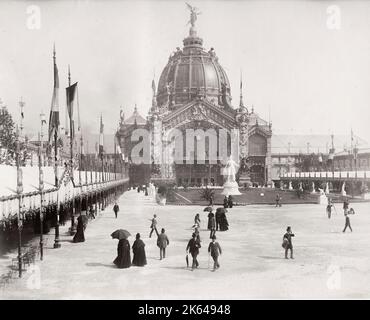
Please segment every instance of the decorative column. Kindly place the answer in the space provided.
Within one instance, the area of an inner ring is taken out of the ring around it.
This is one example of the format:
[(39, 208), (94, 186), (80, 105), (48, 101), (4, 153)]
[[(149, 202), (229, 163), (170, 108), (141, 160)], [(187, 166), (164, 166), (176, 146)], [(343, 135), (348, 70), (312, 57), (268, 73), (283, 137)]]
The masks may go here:
[(151, 128), (150, 126), (151, 134), (151, 139), (150, 143), (151, 151), (151, 179), (161, 178), (163, 173), (163, 163), (162, 159), (163, 147), (162, 135), (163, 133), (162, 126), (162, 122), (157, 112), (155, 112), (150, 119), (151, 123)]
[(265, 162), (265, 180), (267, 185), (270, 186), (272, 182), (272, 177), (271, 173), (272, 167), (271, 148), (271, 137), (272, 133), (271, 128), (271, 123), (269, 126), (269, 134), (267, 138), (267, 146)]
[(239, 161), (240, 165), (239, 168), (239, 186), (244, 187), (249, 187), (251, 184), (249, 172), (248, 161), (249, 146), (248, 143), (249, 120), (248, 113), (247, 109), (242, 105), (241, 105), (236, 115), (236, 120), (238, 124), (239, 132)]

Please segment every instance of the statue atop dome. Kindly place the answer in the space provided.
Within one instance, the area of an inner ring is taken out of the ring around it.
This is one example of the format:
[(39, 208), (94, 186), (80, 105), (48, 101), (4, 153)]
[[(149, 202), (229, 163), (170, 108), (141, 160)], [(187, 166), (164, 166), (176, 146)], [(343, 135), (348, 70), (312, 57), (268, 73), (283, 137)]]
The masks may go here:
[(198, 11), (199, 9), (190, 5), (187, 2), (186, 4), (191, 13), (190, 14), (190, 19), (188, 23), (189, 25), (189, 22), (194, 29), (195, 25), (195, 21), (197, 20), (197, 16), (202, 13)]

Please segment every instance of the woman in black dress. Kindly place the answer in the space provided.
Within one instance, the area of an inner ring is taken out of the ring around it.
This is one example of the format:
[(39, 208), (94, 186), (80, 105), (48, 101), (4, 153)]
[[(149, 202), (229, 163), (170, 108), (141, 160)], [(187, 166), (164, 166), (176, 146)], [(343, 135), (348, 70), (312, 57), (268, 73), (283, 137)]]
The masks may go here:
[(147, 264), (146, 256), (145, 251), (145, 246), (144, 242), (140, 239), (140, 235), (138, 232), (136, 235), (136, 239), (132, 246), (133, 254), (133, 259), (132, 264), (136, 266), (143, 266)]
[(127, 268), (131, 266), (130, 247), (129, 241), (126, 239), (120, 239), (118, 244), (117, 251), (118, 256), (116, 258), (113, 263), (119, 268)]
[(84, 234), (85, 226), (82, 216), (83, 215), (80, 215), (77, 220), (77, 228), (76, 233), (73, 239), (73, 242), (76, 243), (80, 242), (84, 242), (85, 240)]

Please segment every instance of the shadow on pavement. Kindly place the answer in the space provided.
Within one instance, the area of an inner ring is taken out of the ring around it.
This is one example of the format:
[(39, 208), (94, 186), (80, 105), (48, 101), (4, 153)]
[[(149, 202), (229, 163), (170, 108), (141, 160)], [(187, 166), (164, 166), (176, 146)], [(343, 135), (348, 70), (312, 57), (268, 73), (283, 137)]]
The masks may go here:
[(95, 263), (86, 263), (86, 266), (97, 267), (102, 267), (100, 266), (111, 268), (115, 268), (117, 267), (113, 264), (109, 264)]

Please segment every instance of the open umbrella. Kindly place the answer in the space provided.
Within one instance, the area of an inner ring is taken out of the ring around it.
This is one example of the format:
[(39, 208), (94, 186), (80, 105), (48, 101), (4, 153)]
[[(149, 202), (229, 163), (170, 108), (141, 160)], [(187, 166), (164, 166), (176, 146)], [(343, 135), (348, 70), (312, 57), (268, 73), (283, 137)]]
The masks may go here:
[(115, 231), (111, 234), (111, 236), (113, 239), (117, 239), (121, 240), (122, 239), (126, 239), (130, 236), (132, 235), (126, 230), (122, 229), (119, 229)]
[(214, 209), (210, 206), (209, 206), (205, 208), (204, 208), (203, 212), (210, 212)]

